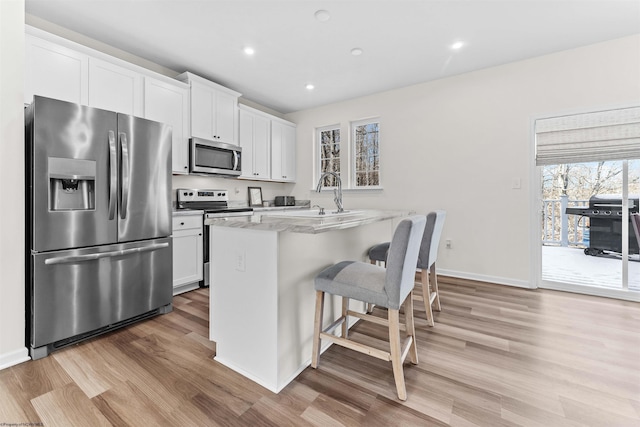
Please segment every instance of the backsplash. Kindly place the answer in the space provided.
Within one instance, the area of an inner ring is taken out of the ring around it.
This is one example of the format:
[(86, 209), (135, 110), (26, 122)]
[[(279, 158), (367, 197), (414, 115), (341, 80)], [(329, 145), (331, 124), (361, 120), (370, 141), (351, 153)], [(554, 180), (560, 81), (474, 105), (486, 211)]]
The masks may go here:
[(260, 187), (262, 190), (262, 195), (263, 199), (272, 205), (275, 196), (290, 195), (295, 183), (282, 183), (262, 181), (255, 181), (233, 178), (228, 178), (192, 175), (174, 175), (172, 178), (172, 199), (175, 203), (176, 197), (176, 189), (180, 188), (205, 189), (221, 189), (228, 190), (230, 205), (243, 206), (241, 202), (247, 203), (248, 199), (248, 187)]

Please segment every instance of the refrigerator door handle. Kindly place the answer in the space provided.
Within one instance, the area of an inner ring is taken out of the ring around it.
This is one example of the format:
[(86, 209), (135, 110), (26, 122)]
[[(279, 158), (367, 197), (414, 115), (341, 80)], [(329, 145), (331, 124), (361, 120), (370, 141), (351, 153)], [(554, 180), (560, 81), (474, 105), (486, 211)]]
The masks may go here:
[(168, 247), (170, 243), (161, 243), (159, 244), (155, 244), (143, 247), (106, 252), (83, 255), (58, 257), (46, 259), (44, 263), (47, 265), (54, 265), (68, 263), (75, 263), (96, 260), (103, 258), (128, 255), (130, 254), (154, 251)]
[(117, 198), (117, 150), (114, 131), (110, 130), (108, 131), (109, 153), (109, 172), (110, 176), (109, 199), (109, 212), (108, 219), (112, 221), (115, 217)]
[(121, 187), (122, 191), (121, 196), (121, 202), (120, 215), (121, 219), (125, 219), (127, 216), (127, 210), (129, 193), (130, 179), (129, 147), (126, 133), (120, 132), (119, 137), (121, 146), (122, 158), (121, 166), (122, 170), (122, 174)]

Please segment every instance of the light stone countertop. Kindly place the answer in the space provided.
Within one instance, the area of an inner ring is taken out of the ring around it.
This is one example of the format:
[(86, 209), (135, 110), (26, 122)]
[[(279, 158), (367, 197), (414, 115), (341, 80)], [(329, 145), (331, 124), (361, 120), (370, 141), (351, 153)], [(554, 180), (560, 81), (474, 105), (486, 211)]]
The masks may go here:
[(333, 215), (329, 212), (327, 216), (321, 216), (314, 213), (318, 210), (300, 210), (284, 212), (255, 213), (251, 216), (245, 216), (205, 219), (205, 225), (282, 232), (286, 231), (298, 233), (315, 234), (335, 230), (350, 228), (381, 221), (408, 216), (410, 213), (406, 211), (376, 210), (358, 210), (354, 209), (338, 215)]

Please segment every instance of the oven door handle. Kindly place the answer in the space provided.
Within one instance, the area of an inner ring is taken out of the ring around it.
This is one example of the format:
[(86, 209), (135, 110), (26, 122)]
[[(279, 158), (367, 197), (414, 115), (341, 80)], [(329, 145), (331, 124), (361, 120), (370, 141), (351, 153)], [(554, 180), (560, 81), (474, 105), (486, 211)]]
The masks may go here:
[(96, 260), (109, 257), (123, 256), (136, 253), (150, 252), (169, 247), (169, 243), (160, 243), (143, 247), (133, 248), (121, 250), (81, 255), (50, 258), (45, 260), (45, 265), (54, 265), (68, 263), (75, 263)]

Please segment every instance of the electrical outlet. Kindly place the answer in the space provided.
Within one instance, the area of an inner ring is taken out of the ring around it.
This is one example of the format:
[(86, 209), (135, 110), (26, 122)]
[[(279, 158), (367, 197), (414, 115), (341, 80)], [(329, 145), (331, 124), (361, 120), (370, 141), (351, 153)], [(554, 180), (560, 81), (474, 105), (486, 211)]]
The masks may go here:
[(235, 256), (235, 268), (237, 271), (244, 272), (246, 269), (246, 260), (245, 253), (243, 252), (237, 252)]
[(512, 179), (512, 189), (521, 189), (521, 179), (518, 177)]
[(446, 239), (445, 244), (446, 244), (446, 248), (448, 249), (452, 249), (452, 240), (450, 239)]

